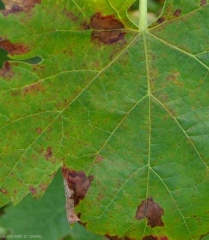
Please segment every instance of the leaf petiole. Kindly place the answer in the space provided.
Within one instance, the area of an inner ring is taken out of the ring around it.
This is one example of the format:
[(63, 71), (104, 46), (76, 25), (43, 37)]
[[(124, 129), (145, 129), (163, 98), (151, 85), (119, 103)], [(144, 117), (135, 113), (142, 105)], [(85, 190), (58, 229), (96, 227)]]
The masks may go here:
[(143, 32), (147, 30), (147, 0), (139, 0), (139, 28), (141, 32)]

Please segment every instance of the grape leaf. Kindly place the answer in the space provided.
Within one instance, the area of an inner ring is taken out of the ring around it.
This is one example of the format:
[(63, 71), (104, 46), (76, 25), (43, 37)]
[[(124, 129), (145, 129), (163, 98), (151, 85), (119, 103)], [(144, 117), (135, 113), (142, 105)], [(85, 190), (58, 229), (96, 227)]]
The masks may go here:
[[(134, 1), (110, 0), (91, 1), (60, 0), (58, 1), (32, 1), (29, 5), (13, 6), (0, 13), (0, 46), (7, 50), (14, 61), (6, 62), (0, 72), (0, 110), (0, 149), (1, 153), (0, 172), (1, 191), (0, 200), (1, 206), (11, 201), (15, 204), (19, 203), (30, 190), (34, 197), (41, 197), (57, 170), (62, 166), (63, 174), (73, 194), (69, 197), (71, 208), (88, 230), (101, 235), (105, 235), (112, 239), (199, 239), (208, 234), (209, 218), (208, 205), (209, 179), (208, 169), (209, 111), (208, 98), (209, 92), (208, 69), (209, 29), (206, 21), (209, 16), (209, 5), (206, 0), (190, 1), (166, 0), (161, 16), (143, 33), (128, 19), (127, 10)], [(37, 56), (43, 60), (38, 64), (30, 64), (23, 61)]]

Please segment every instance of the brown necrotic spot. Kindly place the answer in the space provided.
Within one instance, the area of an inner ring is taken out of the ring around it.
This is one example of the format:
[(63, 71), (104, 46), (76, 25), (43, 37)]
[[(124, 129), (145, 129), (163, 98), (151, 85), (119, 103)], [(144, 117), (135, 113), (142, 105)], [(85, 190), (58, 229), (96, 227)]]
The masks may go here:
[(74, 200), (74, 205), (76, 205), (78, 204), (80, 200), (84, 199), (85, 196), (91, 184), (92, 179), (93, 181), (93, 176), (86, 176), (86, 174), (82, 171), (76, 172), (78, 171), (71, 170), (67, 168), (63, 167), (62, 170), (63, 177), (64, 177), (70, 190), (73, 192), (71, 198), (72, 199)]
[(35, 83), (30, 85), (23, 88), (23, 95), (25, 96), (29, 94), (31, 95), (35, 95), (42, 91), (46, 90), (45, 89), (42, 84), (41, 82), (37, 82), (39, 83)]
[(152, 235), (143, 237), (143, 239), (141, 240), (158, 240), (157, 237), (151, 236)]
[(103, 161), (104, 159), (104, 157), (100, 155), (98, 155), (97, 157), (96, 155), (95, 162), (96, 163), (98, 163)]
[(20, 96), (21, 95), (20, 90), (11, 90), (11, 96), (16, 97), (16, 96)]
[(164, 17), (159, 18), (157, 19), (157, 23), (159, 23), (159, 24), (164, 22), (165, 21)]
[(178, 9), (172, 14), (176, 17), (177, 17), (181, 14), (181, 10), (179, 9)]
[(200, 5), (203, 6), (207, 4), (207, 0), (200, 0)]
[(166, 79), (166, 80), (171, 81), (175, 81), (173, 82), (177, 81), (180, 74), (179, 72), (176, 72), (172, 73), (172, 74), (167, 76)]
[(7, 15), (11, 13), (16, 13), (22, 11), (28, 12), (29, 11), (37, 4), (40, 4), (41, 2), (41, 0), (8, 0), (10, 1), (6, 0), (2, 0), (2, 1), (5, 5), (5, 10), (3, 11), (4, 15)]
[(75, 14), (70, 11), (69, 12), (66, 8), (63, 10), (63, 14), (67, 16), (70, 20), (75, 22), (76, 21), (79, 19)]
[(161, 217), (164, 213), (163, 209), (156, 203), (155, 203), (151, 197), (143, 201), (139, 207), (138, 208), (136, 213), (136, 217), (139, 221), (140, 220), (146, 217), (148, 221), (148, 225), (152, 227), (152, 228), (158, 226), (164, 226), (164, 224), (161, 218)]
[(151, 236), (146, 236), (141, 240), (170, 240), (165, 236), (155, 236), (149, 235)]
[(36, 190), (33, 186), (29, 186), (29, 191), (30, 191), (32, 195), (36, 195), (37, 193), (37, 188)]
[(117, 236), (110, 236), (107, 234), (104, 236), (111, 240), (135, 240), (130, 238), (126, 237), (123, 237), (121, 238)]
[(94, 40), (98, 40), (98, 42), (105, 44), (111, 44), (119, 42), (121, 40), (123, 40), (125, 34), (124, 32), (120, 32), (120, 31), (115, 30), (113, 31), (104, 31), (106, 32), (93, 31), (92, 35), (92, 39)]
[(124, 27), (123, 23), (118, 20), (112, 15), (107, 15), (105, 16), (100, 13), (96, 13), (96, 14), (92, 16), (89, 27), (93, 29), (92, 34), (92, 39), (93, 41), (97, 41), (98, 43), (107, 44), (111, 44), (116, 43), (124, 39), (125, 34), (127, 33), (121, 30), (125, 28)]
[(42, 128), (38, 127), (36, 129), (36, 133), (40, 135), (42, 132)]
[(26, 45), (17, 43), (11, 43), (9, 40), (0, 38), (0, 48), (2, 48), (6, 50), (11, 55), (18, 55), (27, 53), (29, 50), (29, 49)]
[(0, 69), (0, 77), (1, 75), (4, 79), (8, 79), (12, 78), (13, 74), (14, 74), (12, 70), (11, 69), (10, 63), (9, 62), (5, 62), (2, 69)]
[(0, 188), (0, 192), (4, 194), (7, 194), (8, 193), (6, 189), (4, 188)]
[(101, 30), (120, 29), (124, 28), (124, 25), (112, 15), (103, 16), (101, 12), (100, 14), (99, 12), (94, 15), (93, 15), (91, 19), (90, 26), (94, 29)]
[(22, 11), (22, 8), (18, 6), (12, 6), (11, 9), (7, 9), (3, 10), (3, 14), (6, 16), (9, 14), (13, 13), (14, 14)]
[(50, 160), (48, 159), (52, 158), (53, 152), (52, 153), (52, 148), (51, 147), (47, 147), (45, 155), (46, 160)]

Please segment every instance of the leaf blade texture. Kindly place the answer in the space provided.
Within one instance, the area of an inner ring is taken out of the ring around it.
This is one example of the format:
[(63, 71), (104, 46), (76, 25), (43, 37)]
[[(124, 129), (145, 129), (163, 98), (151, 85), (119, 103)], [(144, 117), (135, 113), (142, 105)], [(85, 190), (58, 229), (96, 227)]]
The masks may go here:
[[(1, 99), (0, 131), (1, 149), (1, 205), (11, 201), (17, 205), (29, 191), (36, 197), (41, 197), (59, 167), (63, 166), (79, 173), (70, 177), (78, 186), (73, 191), (85, 193), (75, 207), (76, 213), (90, 231), (117, 239), (197, 239), (208, 233), (208, 161), (209, 151), (207, 146), (209, 133), (208, 80), (208, 28), (206, 22), (209, 12), (209, 5), (203, 1), (184, 2), (178, 1), (166, 1), (162, 14), (150, 27), (146, 33), (142, 33), (129, 21), (126, 10), (134, 1), (103, 1), (43, 1), (29, 8), (14, 8), (0, 13), (0, 24), (3, 30), (0, 46), (5, 48), (15, 61), (5, 63), (0, 73)], [(38, 64), (31, 64), (21, 61), (38, 56), (43, 60)], [(135, 213), (143, 206), (138, 220)], [(91, 176), (91, 184), (85, 182)]]

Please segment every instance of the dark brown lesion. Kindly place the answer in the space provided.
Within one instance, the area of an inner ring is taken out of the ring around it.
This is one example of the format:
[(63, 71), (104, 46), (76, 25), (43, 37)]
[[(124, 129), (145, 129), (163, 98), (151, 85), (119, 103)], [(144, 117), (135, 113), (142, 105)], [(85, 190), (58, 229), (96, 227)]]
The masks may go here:
[(165, 20), (165, 18), (163, 17), (161, 17), (157, 19), (157, 23), (160, 24), (164, 22)]
[(94, 29), (100, 30), (120, 29), (124, 28), (124, 24), (117, 19), (116, 19), (114, 15), (107, 15), (105, 16), (101, 14), (103, 13), (98, 12), (97, 13), (93, 15), (90, 22), (90, 26)]
[(164, 213), (163, 209), (156, 203), (154, 201), (152, 198), (152, 197), (145, 199), (138, 208), (136, 214), (136, 219), (140, 220), (144, 218), (147, 218), (148, 222), (148, 225), (152, 227), (152, 228), (158, 226), (164, 226), (164, 224), (161, 218), (161, 217)]
[(92, 35), (92, 39), (102, 43), (105, 44), (111, 44), (119, 42), (119, 41), (124, 39), (125, 33), (123, 32), (119, 32), (121, 31), (113, 30), (115, 31), (101, 32), (93, 31)]
[(106, 44), (106, 45), (116, 43), (120, 41), (123, 41), (125, 35), (124, 26), (122, 22), (120, 20), (116, 19), (114, 15), (102, 15), (102, 13), (98, 12), (92, 16), (88, 28), (93, 29), (91, 37), (92, 41), (96, 41), (97, 43)]
[(207, 0), (200, 0), (200, 6), (203, 6), (207, 4)]
[(126, 237), (111, 236), (108, 234), (106, 234), (105, 237), (111, 240), (135, 240), (133, 239), (132, 239), (128, 237), (124, 236)]
[(47, 147), (45, 155), (46, 160), (50, 160), (51, 159), (53, 155), (52, 148), (51, 147)]
[(70, 198), (74, 200), (74, 205), (76, 206), (80, 201), (80, 200), (84, 199), (85, 196), (90, 186), (93, 179), (93, 176), (86, 176), (86, 174), (82, 171), (77, 172), (77, 171), (69, 169), (65, 167), (62, 168), (62, 173), (64, 178), (66, 181), (69, 188), (73, 193)]
[(62, 173), (64, 178), (64, 182), (66, 201), (66, 211), (68, 220), (70, 223), (74, 223), (78, 221), (80, 221), (80, 215), (77, 215), (75, 211), (74, 206), (78, 205), (80, 200), (84, 199), (85, 196), (91, 184), (92, 179), (93, 181), (93, 176), (86, 176), (86, 174), (82, 171), (77, 172), (66, 167), (62, 167)]
[(179, 9), (178, 9), (172, 14), (176, 17), (177, 17), (181, 15), (182, 11)]
[(0, 69), (0, 77), (4, 77), (2, 78), (9, 80), (13, 77), (14, 73), (11, 68), (11, 66), (10, 62), (6, 61), (6, 63), (5, 61), (2, 69)]
[(143, 237), (143, 239), (141, 240), (158, 240), (158, 238), (154, 236), (150, 235), (148, 236)]
[(143, 237), (143, 239), (141, 240), (170, 240), (165, 236), (154, 236), (151, 235)]
[(34, 8), (36, 4), (40, 4), (41, 2), (41, 0), (8, 0), (2, 0), (2, 1), (5, 5), (5, 10), (3, 10), (4, 15), (7, 15), (13, 13), (17, 13), (22, 11), (27, 12)]
[(0, 37), (0, 48), (2, 48), (6, 50), (10, 55), (18, 55), (27, 53), (30, 50), (25, 44), (13, 43), (7, 39), (4, 39)]

